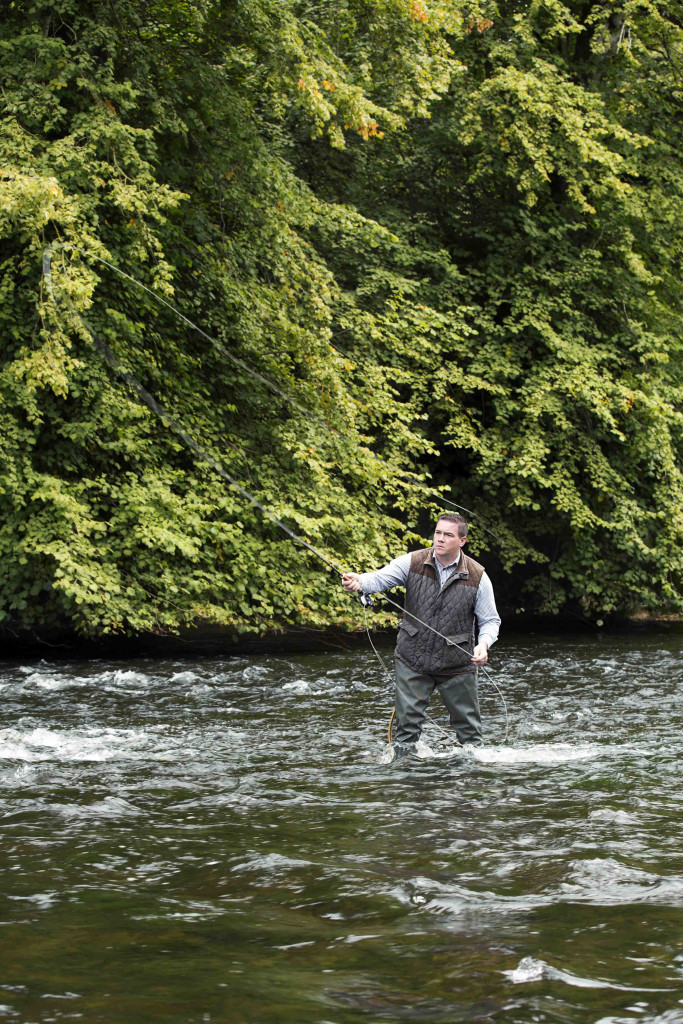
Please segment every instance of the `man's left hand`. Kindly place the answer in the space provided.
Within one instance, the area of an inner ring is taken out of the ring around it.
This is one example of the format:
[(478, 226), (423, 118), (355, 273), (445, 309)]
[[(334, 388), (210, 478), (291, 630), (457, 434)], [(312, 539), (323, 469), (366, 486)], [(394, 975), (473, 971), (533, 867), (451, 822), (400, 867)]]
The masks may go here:
[(488, 649), (486, 643), (480, 643), (474, 648), (473, 653), (472, 660), (477, 667), (482, 666), (486, 664), (488, 660)]

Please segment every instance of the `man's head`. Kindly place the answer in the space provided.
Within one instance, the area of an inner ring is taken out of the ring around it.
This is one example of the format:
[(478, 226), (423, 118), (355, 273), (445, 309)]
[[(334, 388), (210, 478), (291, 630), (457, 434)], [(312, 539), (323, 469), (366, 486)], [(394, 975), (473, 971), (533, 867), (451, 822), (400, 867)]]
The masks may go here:
[(444, 521), (456, 524), (459, 538), (467, 538), (468, 526), (467, 522), (463, 516), (456, 513), (449, 512), (447, 513), (442, 513), (438, 519), (437, 524)]
[(467, 522), (461, 515), (454, 513), (443, 513), (436, 522), (433, 544), (436, 556), (442, 564), (450, 564), (457, 558), (467, 539)]

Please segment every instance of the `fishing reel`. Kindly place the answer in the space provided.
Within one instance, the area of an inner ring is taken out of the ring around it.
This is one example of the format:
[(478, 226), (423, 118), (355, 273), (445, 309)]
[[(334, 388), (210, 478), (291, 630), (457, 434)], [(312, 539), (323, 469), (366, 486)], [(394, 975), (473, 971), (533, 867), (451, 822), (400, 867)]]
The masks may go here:
[(364, 608), (368, 608), (374, 606), (374, 600), (372, 595), (360, 593), (358, 599), (361, 604)]

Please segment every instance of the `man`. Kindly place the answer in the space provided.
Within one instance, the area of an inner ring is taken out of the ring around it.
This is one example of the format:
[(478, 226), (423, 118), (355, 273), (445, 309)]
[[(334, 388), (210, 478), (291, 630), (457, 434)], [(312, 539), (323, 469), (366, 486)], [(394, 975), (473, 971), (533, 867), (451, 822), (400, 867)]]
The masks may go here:
[[(481, 745), (482, 731), (477, 690), (477, 669), (488, 662), (488, 648), (497, 640), (500, 623), (491, 583), (483, 567), (463, 552), (467, 537), (467, 522), (460, 514), (444, 513), (437, 521), (431, 548), (404, 554), (376, 572), (343, 574), (341, 583), (348, 592), (375, 593), (397, 586), (406, 586), (405, 609), (400, 625), (395, 653), (396, 721), (395, 745), (398, 756), (414, 752), (425, 718), (427, 706), (434, 689), (438, 690), (450, 715), (450, 722), (461, 744)], [(478, 629), (476, 646), (474, 640), (475, 618)]]

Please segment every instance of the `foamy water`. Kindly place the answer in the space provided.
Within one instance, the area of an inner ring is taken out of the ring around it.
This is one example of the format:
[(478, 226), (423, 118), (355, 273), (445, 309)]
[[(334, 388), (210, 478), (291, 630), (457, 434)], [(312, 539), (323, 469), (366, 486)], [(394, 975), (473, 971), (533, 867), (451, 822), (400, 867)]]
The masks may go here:
[(401, 1024), (405, 1021), (594, 1024), (683, 1022), (683, 954), (679, 951), (683, 902), (680, 642), (675, 634), (600, 637), (503, 639), (490, 666), (508, 704), (509, 722), (496, 690), (482, 682), (485, 744), (462, 749), (449, 738), (446, 718), (435, 701), (416, 756), (395, 760), (386, 736), (392, 701), (380, 669), (366, 650), (254, 658), (24, 664), (0, 670), (0, 820), (4, 828), (1, 866), (6, 908), (0, 930), (0, 1017), (30, 1023), (70, 1018), (118, 1024), (260, 1021)]

